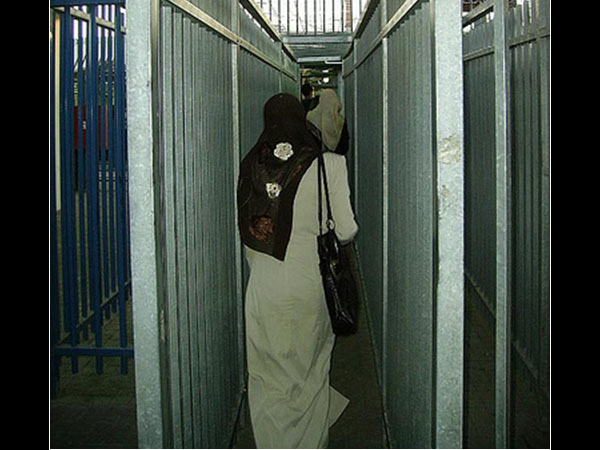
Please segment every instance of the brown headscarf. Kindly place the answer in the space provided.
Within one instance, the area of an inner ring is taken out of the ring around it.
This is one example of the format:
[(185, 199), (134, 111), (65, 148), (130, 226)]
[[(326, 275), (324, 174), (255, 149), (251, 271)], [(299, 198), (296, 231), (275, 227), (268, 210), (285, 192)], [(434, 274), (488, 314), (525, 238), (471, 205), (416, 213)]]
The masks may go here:
[(291, 232), (294, 198), (303, 175), (320, 151), (320, 146), (307, 128), (304, 108), (297, 98), (289, 94), (277, 94), (269, 99), (264, 106), (264, 129), (257, 142), (242, 161), (238, 183), (238, 220), (243, 243), (254, 250), (268, 254), (280, 260), (284, 260)]

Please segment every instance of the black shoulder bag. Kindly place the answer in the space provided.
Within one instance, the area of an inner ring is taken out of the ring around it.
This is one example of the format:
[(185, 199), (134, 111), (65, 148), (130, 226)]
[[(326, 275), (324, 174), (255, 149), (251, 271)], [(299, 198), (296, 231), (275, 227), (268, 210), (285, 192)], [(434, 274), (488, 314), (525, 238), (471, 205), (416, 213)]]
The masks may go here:
[[(327, 305), (333, 331), (336, 335), (346, 335), (355, 333), (357, 329), (359, 300), (358, 275), (353, 269), (353, 263), (351, 259), (354, 246), (352, 242), (343, 246), (339, 241), (335, 232), (335, 222), (332, 216), (323, 154), (321, 152), (318, 157), (318, 197), (319, 207), (318, 211), (319, 233), (317, 240), (320, 271)], [(327, 230), (323, 233), (322, 226), (322, 178), (325, 191), (327, 206)]]

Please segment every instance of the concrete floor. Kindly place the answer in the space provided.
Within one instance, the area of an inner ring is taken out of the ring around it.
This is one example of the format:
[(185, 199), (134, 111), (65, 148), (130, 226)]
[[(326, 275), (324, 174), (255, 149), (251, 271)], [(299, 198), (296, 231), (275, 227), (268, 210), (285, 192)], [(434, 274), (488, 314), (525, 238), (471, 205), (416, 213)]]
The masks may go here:
[[(70, 374), (70, 362), (64, 359), (61, 369), (60, 395), (58, 399), (50, 401), (50, 448), (137, 448), (137, 439), (133, 363), (130, 359), (130, 372), (126, 375), (120, 375), (119, 358), (106, 358), (104, 375), (95, 374), (94, 359), (81, 357), (79, 374)], [(330, 448), (386, 448), (381, 410), (381, 402), (367, 323), (363, 316), (359, 333), (353, 336), (337, 339), (332, 361), (331, 382), (338, 390), (352, 400), (347, 409), (330, 431)], [(474, 300), (467, 301), (465, 360), (465, 419), (464, 424), (465, 448), (494, 448), (494, 388), (493, 325), (483, 308)], [(539, 417), (535, 394), (527, 381), (518, 377), (515, 391), (515, 414), (517, 425), (514, 430), (514, 448), (549, 448), (549, 428)], [(249, 420), (246, 427), (238, 431), (233, 448), (255, 448)], [(467, 288), (466, 297), (471, 300), (473, 293)]]

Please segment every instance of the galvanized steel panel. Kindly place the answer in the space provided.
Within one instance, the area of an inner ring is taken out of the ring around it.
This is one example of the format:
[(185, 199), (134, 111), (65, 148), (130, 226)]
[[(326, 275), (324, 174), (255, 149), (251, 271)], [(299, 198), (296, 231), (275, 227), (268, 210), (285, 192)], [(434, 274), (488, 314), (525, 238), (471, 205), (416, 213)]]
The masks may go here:
[(428, 1), (403, 20), (389, 36), (389, 132), (389, 204), (388, 307), (386, 357), (386, 403), (392, 444), (420, 448), (431, 446), (433, 365), (432, 335), (433, 331), (433, 267), (435, 263), (433, 250), (434, 222), (434, 175), (432, 127), (431, 29)]
[(282, 54), (281, 49), (281, 44), (273, 39), (269, 34), (265, 33), (263, 29), (257, 26), (252, 16), (240, 5), (239, 21), (240, 23), (240, 36), (242, 37), (275, 61), (279, 62)]
[(186, 0), (201, 9), (215, 19), (229, 28), (233, 29), (232, 22), (232, 9), (237, 6), (235, 1), (223, 1), (213, 0), (209, 1), (203, 0)]
[(226, 261), (235, 262), (235, 175), (232, 162), (233, 135), (232, 48), (230, 42), (171, 5), (161, 7), (161, 59), (162, 63), (161, 120), (160, 176), (156, 179), (160, 193), (164, 227), (159, 235), (164, 262), (162, 284), (165, 307), (166, 346), (168, 353), (171, 443), (175, 447), (227, 446), (243, 387), (241, 349), (239, 345), (239, 300), (236, 295), (237, 271), (235, 264), (222, 264)]
[(495, 210), (495, 141), (493, 71), (493, 53), (489, 52), (482, 53), (481, 49), (489, 49), (493, 44), (493, 25), (490, 21), (482, 24), (465, 34), (463, 42), (465, 91), (465, 194), (466, 198), (465, 231), (465, 272), (470, 281), (476, 288), (491, 310), (495, 309), (495, 264), (491, 263), (495, 260), (496, 221)]
[(273, 95), (280, 92), (280, 73), (275, 69), (244, 50), (240, 51), (240, 125), (240, 150), (242, 158), (252, 148), (263, 129), (263, 107), (266, 101)]
[(356, 214), (360, 229), (358, 237), (358, 247), (361, 257), (368, 309), (373, 325), (373, 336), (376, 356), (380, 366), (382, 354), (383, 331), (382, 324), (382, 281), (383, 267), (382, 263), (383, 235), (382, 171), (383, 167), (382, 142), (382, 53), (380, 48), (355, 72), (358, 78), (357, 85), (358, 120), (356, 132), (357, 145), (356, 160), (357, 167), (356, 206)]
[[(541, 383), (540, 388), (549, 394), (549, 307), (549, 152), (548, 114), (549, 108), (549, 1), (527, 1), (508, 10), (506, 20), (508, 44), (510, 48), (510, 101), (511, 167), (511, 212), (513, 281), (511, 289), (513, 314), (512, 337), (518, 353), (533, 377)], [(465, 30), (464, 41), (465, 91), (466, 207), (466, 271), (469, 279), (492, 312), (496, 311), (496, 248), (496, 212), (494, 207), (496, 199), (494, 100), (494, 64), (493, 20), (481, 20)]]
[[(466, 229), (466, 269), (469, 280), (496, 318), (500, 329), (506, 328), (503, 346), (512, 344), (512, 348), (498, 349), (499, 364), (511, 368), (505, 353), (515, 350), (519, 358), (510, 358), (516, 363), (511, 370), (525, 367), (537, 390), (542, 414), (548, 414), (549, 381), (549, 84), (549, 0), (521, 2), (506, 11), (503, 27), (495, 27), (498, 33), (506, 36), (506, 74), (494, 66), (495, 47), (494, 30), (497, 17), (480, 19), (464, 30), (466, 137), (466, 202), (467, 206)], [(507, 128), (496, 131), (495, 121), (494, 75), (507, 77)], [(508, 445), (510, 413), (515, 407), (501, 403), (498, 413), (504, 421), (497, 424), (498, 445)], [(495, 140), (499, 132), (507, 134), (509, 149), (505, 169), (496, 172)], [(506, 207), (500, 210), (506, 223), (499, 231), (509, 254), (501, 257), (502, 266), (497, 265), (497, 251), (494, 245), (499, 236), (496, 227), (499, 218), (494, 206), (499, 199)], [(509, 278), (498, 292), (496, 281), (498, 274)], [(507, 375), (500, 373), (500, 384), (508, 383)]]

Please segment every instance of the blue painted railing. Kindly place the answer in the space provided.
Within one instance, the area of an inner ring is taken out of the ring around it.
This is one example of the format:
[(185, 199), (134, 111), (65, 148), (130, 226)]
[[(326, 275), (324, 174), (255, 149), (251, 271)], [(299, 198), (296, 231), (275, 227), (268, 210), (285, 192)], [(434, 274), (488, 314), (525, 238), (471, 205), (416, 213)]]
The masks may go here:
[[(128, 371), (128, 358), (133, 355), (131, 336), (127, 324), (127, 307), (130, 300), (130, 278), (128, 220), (126, 131), (125, 122), (124, 1), (99, 1), (52, 0), (50, 93), (51, 97), (50, 134), (50, 319), (51, 392), (55, 396), (61, 359), (68, 356), (73, 373), (79, 371), (79, 356), (95, 356), (97, 374), (103, 372), (103, 357), (121, 357), (121, 373)], [(115, 313), (118, 318), (118, 342), (107, 341), (104, 335), (105, 326)]]

